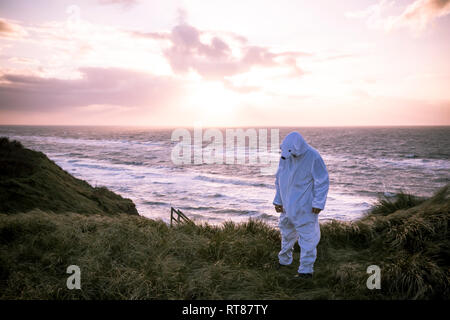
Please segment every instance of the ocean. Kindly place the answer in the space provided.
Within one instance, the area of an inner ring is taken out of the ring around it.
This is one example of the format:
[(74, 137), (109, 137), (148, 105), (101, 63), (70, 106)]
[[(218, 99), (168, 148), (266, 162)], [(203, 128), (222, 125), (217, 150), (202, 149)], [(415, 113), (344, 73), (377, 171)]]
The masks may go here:
[[(229, 220), (241, 222), (251, 218), (260, 219), (277, 226), (278, 214), (274, 211), (272, 203), (275, 194), (274, 174), (262, 171), (262, 163), (226, 164), (187, 163), (183, 164), (174, 164), (172, 152), (179, 142), (171, 139), (174, 129), (160, 129), (137, 127), (42, 126), (0, 126), (0, 135), (21, 141), (24, 146), (44, 153), (61, 167), (76, 177), (85, 180), (94, 186), (103, 186), (134, 201), (140, 214), (151, 219), (161, 219), (169, 223), (171, 206), (181, 210), (189, 217), (197, 221), (218, 224)], [(279, 141), (288, 133), (295, 130), (301, 133), (309, 144), (319, 151), (325, 161), (330, 177), (330, 189), (325, 210), (319, 214), (320, 221), (335, 220), (351, 221), (362, 217), (380, 197), (389, 196), (401, 191), (420, 196), (429, 196), (439, 188), (450, 182), (450, 127), (347, 127), (343, 128), (279, 128)], [(271, 159), (277, 161), (279, 154), (270, 154)], [(246, 149), (247, 157), (255, 150)], [(270, 131), (278, 128), (266, 128), (270, 139)], [(204, 148), (209, 144), (202, 143)]]

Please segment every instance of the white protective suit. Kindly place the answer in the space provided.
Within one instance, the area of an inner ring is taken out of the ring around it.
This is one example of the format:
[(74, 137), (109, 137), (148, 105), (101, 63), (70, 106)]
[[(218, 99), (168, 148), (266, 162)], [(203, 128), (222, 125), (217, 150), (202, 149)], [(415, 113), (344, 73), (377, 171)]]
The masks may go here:
[(298, 273), (313, 273), (313, 267), (317, 254), (316, 248), (320, 239), (320, 229), (318, 219), (318, 214), (312, 213), (312, 208), (324, 209), (329, 187), (329, 179), (327, 170), (323, 160), (318, 152), (308, 144), (298, 132), (292, 132), (286, 136), (281, 145), (281, 156), (275, 182), (276, 188), (276, 194), (273, 204), (284, 206), (280, 216), (279, 225), (282, 238), (281, 250), (278, 255), (280, 264), (287, 265), (292, 263), (293, 246), (297, 240), (301, 250)]

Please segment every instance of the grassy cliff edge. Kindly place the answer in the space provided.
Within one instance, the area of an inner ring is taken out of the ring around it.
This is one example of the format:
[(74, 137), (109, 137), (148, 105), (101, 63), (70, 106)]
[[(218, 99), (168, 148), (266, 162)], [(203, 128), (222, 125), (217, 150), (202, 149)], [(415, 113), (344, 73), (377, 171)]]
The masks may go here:
[[(350, 223), (335, 221), (321, 225), (322, 238), (319, 245), (314, 279), (310, 281), (293, 281), (292, 277), (296, 272), (299, 254), (297, 245), (292, 266), (281, 270), (276, 269), (280, 240), (279, 231), (260, 221), (250, 220), (242, 225), (229, 222), (219, 226), (204, 224), (184, 224), (170, 228), (165, 222), (152, 220), (136, 215), (120, 206), (104, 209), (92, 196), (94, 191), (58, 168), (61, 180), (68, 179), (81, 189), (79, 201), (88, 201), (91, 211), (85, 209), (85, 205), (76, 203), (70, 208), (71, 202), (61, 196), (58, 207), (53, 204), (43, 204), (37, 207), (15, 203), (16, 199), (27, 196), (27, 188), (0, 209), (0, 299), (449, 299), (450, 288), (448, 218), (450, 209), (449, 186), (444, 187), (428, 200), (400, 194), (395, 200), (381, 202), (363, 219)], [(1, 169), (1, 198), (9, 185), (7, 180), (34, 187), (36, 193), (45, 189), (39, 180), (49, 176), (38, 171), (56, 172), (47, 167), (49, 160), (41, 153), (43, 161), (25, 177), (20, 175), (25, 169), (18, 167)], [(66, 285), (68, 265), (78, 265), (81, 270), (81, 290), (69, 290)], [(369, 290), (366, 285), (369, 265), (378, 265), (381, 269), (381, 289)], [(66, 182), (58, 181), (51, 190), (66, 186)], [(2, 149), (0, 162), (5, 163)]]
[(23, 212), (35, 209), (56, 212), (67, 212), (109, 214), (119, 213), (138, 214), (134, 204), (131, 200), (123, 198), (104, 187), (92, 187), (86, 182), (74, 177), (62, 169), (49, 159), (45, 154), (24, 148), (19, 141), (11, 141), (3, 136), (0, 140), (0, 213), (9, 213)]

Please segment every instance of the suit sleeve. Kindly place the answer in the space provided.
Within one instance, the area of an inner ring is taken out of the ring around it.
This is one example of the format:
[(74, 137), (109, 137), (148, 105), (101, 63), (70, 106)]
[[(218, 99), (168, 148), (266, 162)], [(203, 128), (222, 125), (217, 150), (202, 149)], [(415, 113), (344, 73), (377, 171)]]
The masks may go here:
[(314, 187), (313, 190), (313, 198), (312, 207), (315, 208), (324, 209), (326, 201), (329, 188), (329, 177), (327, 169), (323, 160), (319, 155), (313, 164), (312, 170), (313, 182)]
[(282, 205), (282, 201), (280, 192), (279, 181), (279, 176), (278, 172), (279, 170), (278, 168), (276, 175), (275, 182), (276, 194), (273, 203), (275, 205)]

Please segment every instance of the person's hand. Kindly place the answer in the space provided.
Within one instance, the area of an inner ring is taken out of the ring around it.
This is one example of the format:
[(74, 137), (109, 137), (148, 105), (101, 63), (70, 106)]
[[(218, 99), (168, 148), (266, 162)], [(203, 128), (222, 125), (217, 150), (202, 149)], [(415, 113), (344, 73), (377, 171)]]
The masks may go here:
[(321, 209), (317, 208), (312, 208), (312, 212), (315, 214), (319, 214), (321, 211)]
[(275, 211), (279, 213), (283, 212), (283, 206), (281, 205), (275, 205)]

